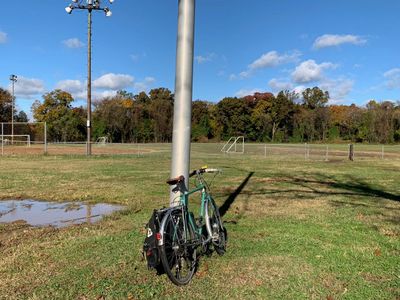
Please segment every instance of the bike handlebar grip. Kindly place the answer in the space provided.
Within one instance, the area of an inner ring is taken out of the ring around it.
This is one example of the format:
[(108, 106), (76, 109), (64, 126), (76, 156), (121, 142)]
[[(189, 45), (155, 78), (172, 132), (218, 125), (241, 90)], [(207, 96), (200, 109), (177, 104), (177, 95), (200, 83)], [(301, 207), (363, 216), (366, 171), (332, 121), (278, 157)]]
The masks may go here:
[(189, 172), (189, 177), (191, 177), (197, 174), (208, 173), (218, 173), (222, 171), (220, 169), (204, 168), (200, 168), (202, 169), (194, 170), (190, 173)]

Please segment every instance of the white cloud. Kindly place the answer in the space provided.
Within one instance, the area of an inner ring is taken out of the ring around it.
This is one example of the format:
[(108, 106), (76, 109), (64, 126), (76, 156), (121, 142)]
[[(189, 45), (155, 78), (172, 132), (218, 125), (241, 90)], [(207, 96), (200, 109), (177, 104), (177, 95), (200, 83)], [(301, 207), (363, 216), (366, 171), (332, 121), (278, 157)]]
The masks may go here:
[(235, 93), (236, 98), (237, 97), (241, 97), (239, 98), (244, 97), (250, 95), (252, 95), (258, 92), (262, 92), (262, 89), (242, 89)]
[(292, 76), (292, 80), (297, 83), (307, 83), (322, 80), (324, 75), (323, 71), (327, 69), (333, 69), (337, 67), (338, 66), (334, 64), (329, 62), (324, 62), (320, 64), (318, 64), (313, 60), (307, 60), (298, 65), (291, 75)]
[(156, 81), (155, 78), (151, 77), (146, 77), (143, 82), (138, 82), (134, 83), (134, 87), (137, 91), (141, 92), (142, 91), (148, 92), (148, 91), (155, 82)]
[(86, 99), (87, 95), (86, 88), (86, 81), (85, 83), (78, 80), (65, 80), (58, 82), (56, 85), (56, 89), (60, 89), (64, 91), (68, 92), (72, 95), (74, 99)]
[[(152, 77), (146, 77), (143, 81), (139, 82), (134, 82), (134, 77), (129, 75), (117, 74), (110, 73), (100, 77), (93, 81), (92, 88), (92, 99), (97, 100), (107, 97), (111, 97), (116, 95), (117, 91), (123, 89), (132, 88), (139, 92), (143, 91), (148, 92), (149, 90), (156, 80)], [(68, 80), (63, 80), (57, 83), (55, 88), (63, 90), (68, 92), (72, 95), (74, 99), (80, 99), (82, 100), (87, 98), (87, 83), (79, 80), (74, 80), (66, 79)]]
[(279, 80), (274, 78), (268, 82), (268, 84), (274, 92), (275, 91), (289, 90), (293, 89), (293, 85), (291, 82)]
[(137, 62), (139, 61), (140, 57), (140, 55), (135, 54), (131, 54), (130, 57), (132, 60), (132, 61)]
[(134, 82), (134, 77), (131, 76), (126, 74), (119, 74), (109, 73), (104, 75), (93, 81), (93, 87), (96, 88), (104, 89), (117, 90), (124, 89), (132, 86)]
[(132, 61), (136, 63), (143, 59), (147, 57), (147, 53), (145, 52), (141, 53), (143, 54), (131, 54), (130, 57)]
[(385, 81), (386, 86), (390, 89), (395, 89), (400, 88), (400, 68), (394, 68), (384, 73), (384, 77), (386, 78), (386, 83)]
[(71, 38), (66, 40), (65, 40), (62, 42), (66, 47), (71, 48), (82, 48), (85, 44), (82, 42), (77, 38)]
[(366, 43), (368, 41), (367, 40), (359, 36), (353, 35), (342, 35), (324, 34), (316, 39), (313, 45), (314, 50), (315, 49), (319, 49), (329, 47), (338, 46), (344, 44), (362, 45)]
[(297, 85), (299, 86), (295, 86), (293, 89), (293, 91), (299, 95), (300, 97), (301, 98), (302, 98), (302, 94), (303, 92), (307, 87), (303, 85)]
[(32, 98), (45, 92), (45, 89), (43, 81), (39, 79), (21, 77), (19, 76), (17, 81), (15, 84), (15, 92), (16, 96), (19, 96), (27, 98)]
[(234, 80), (238, 79), (238, 76), (235, 74), (230, 74), (229, 76), (229, 80)]
[(79, 92), (85, 89), (85, 87), (83, 83), (81, 81), (77, 80), (64, 80), (59, 82), (58, 82), (56, 86), (56, 89), (60, 89), (71, 93), (75, 92)]
[(323, 90), (327, 90), (329, 92), (330, 96), (329, 104), (335, 104), (340, 103), (349, 99), (345, 99), (349, 96), (348, 95), (352, 90), (354, 85), (354, 81), (350, 79), (342, 78), (338, 78), (340, 79), (327, 79), (323, 80), (320, 84), (320, 88)]
[(230, 80), (249, 78), (256, 70), (275, 67), (280, 65), (294, 62), (298, 61), (298, 60), (301, 55), (300, 51), (295, 51), (288, 53), (280, 54), (276, 51), (271, 51), (264, 54), (249, 65), (245, 71), (243, 71), (237, 75), (233, 74), (230, 75)]
[(0, 31), (0, 44), (3, 44), (7, 42), (7, 33)]
[(249, 70), (253, 70), (266, 68), (273, 67), (283, 64), (293, 62), (297, 60), (301, 54), (299, 53), (301, 52), (295, 51), (290, 54), (284, 54), (280, 55), (277, 51), (271, 51), (269, 52), (264, 54), (259, 58), (249, 65), (248, 68)]
[[(98, 101), (104, 98), (111, 97), (115, 96), (117, 93), (117, 91), (113, 90), (106, 90), (102, 91), (94, 91), (92, 94), (92, 98), (94, 102)], [(84, 99), (87, 97), (85, 96), (83, 99)]]
[(199, 64), (201, 64), (212, 61), (215, 58), (216, 54), (214, 53), (210, 53), (204, 56), (202, 55), (195, 56), (195, 61)]

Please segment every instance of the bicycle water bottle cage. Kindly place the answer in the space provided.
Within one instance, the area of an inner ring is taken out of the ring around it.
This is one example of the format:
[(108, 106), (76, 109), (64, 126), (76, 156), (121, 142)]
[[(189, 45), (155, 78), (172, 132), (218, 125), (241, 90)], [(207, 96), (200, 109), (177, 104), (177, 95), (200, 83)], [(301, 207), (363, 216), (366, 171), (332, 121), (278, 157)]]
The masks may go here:
[(179, 183), (184, 182), (184, 176), (182, 175), (179, 176), (175, 178), (172, 178), (167, 180), (166, 183), (170, 185), (175, 185)]

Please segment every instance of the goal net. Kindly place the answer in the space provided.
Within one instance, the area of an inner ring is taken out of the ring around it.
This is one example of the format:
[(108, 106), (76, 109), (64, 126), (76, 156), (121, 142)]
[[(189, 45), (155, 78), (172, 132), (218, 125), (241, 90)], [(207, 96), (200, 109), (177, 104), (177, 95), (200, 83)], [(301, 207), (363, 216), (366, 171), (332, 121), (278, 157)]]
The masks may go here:
[[(21, 148), (27, 147), (32, 149), (33, 153), (47, 152), (47, 142), (46, 123), (42, 122), (13, 122), (15, 123), (8, 122), (0, 123), (0, 141), (2, 154), (17, 154), (21, 152)], [(22, 153), (29, 153), (26, 149)]]

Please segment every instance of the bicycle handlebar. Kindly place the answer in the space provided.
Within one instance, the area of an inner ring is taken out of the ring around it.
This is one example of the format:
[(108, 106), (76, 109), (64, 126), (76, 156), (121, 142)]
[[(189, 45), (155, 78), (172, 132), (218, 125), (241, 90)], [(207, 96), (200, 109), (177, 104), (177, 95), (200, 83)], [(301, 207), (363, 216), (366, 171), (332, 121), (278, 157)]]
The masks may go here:
[(209, 173), (217, 173), (222, 172), (218, 169), (209, 168), (205, 167), (206, 168), (202, 168), (195, 170), (194, 169), (191, 173), (190, 171), (189, 177), (191, 177), (198, 174)]

